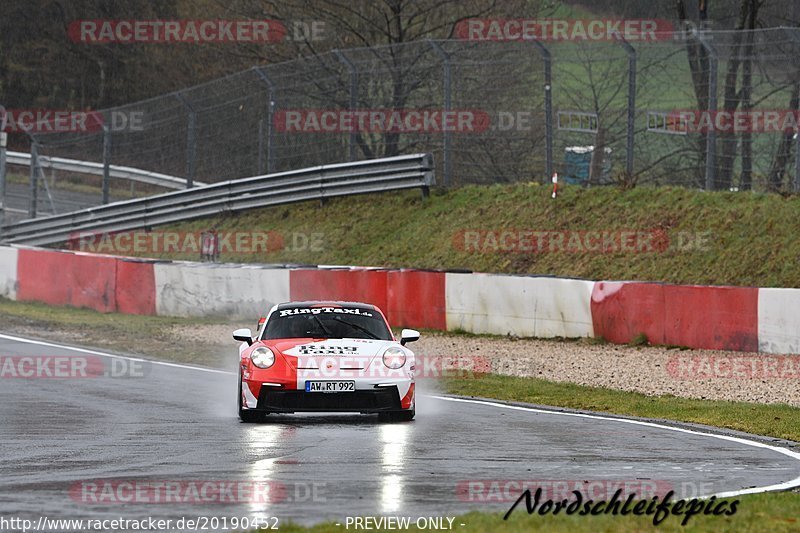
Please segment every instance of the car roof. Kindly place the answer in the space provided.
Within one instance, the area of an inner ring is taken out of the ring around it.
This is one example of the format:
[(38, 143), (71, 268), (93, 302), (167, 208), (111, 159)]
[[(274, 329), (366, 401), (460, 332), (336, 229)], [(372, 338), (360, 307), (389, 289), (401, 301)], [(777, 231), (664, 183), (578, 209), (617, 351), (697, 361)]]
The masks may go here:
[(298, 301), (282, 303), (276, 306), (277, 310), (300, 307), (316, 307), (329, 305), (329, 306), (352, 307), (357, 307), (376, 310), (379, 309), (374, 305), (360, 302), (344, 301), (337, 301), (321, 300), (319, 301)]

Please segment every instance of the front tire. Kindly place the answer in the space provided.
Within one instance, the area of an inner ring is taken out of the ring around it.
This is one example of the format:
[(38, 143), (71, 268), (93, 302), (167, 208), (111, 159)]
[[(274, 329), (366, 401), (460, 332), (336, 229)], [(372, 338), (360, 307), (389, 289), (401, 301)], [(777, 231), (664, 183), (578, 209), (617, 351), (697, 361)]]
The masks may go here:
[(238, 390), (238, 415), (242, 423), (255, 423), (263, 420), (265, 414), (251, 411), (243, 409), (242, 396), (242, 380), (240, 375)]
[(415, 408), (408, 410), (383, 412), (379, 414), (379, 420), (385, 422), (409, 422), (413, 420), (415, 416)]

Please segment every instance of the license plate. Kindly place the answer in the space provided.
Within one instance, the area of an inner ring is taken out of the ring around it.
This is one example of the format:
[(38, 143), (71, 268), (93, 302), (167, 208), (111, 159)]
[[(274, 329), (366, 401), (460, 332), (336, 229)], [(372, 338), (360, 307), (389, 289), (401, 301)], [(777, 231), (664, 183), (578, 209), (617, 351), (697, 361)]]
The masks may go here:
[(345, 392), (355, 392), (355, 381), (306, 381), (305, 390), (307, 392), (320, 392), (324, 393)]

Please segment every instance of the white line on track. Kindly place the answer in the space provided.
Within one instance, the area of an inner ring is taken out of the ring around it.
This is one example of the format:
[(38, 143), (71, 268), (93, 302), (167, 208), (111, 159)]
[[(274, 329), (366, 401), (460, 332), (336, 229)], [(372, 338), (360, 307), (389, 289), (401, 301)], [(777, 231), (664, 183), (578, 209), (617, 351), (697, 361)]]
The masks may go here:
[[(480, 400), (442, 396), (430, 396), (433, 398), (445, 401), (478, 404), (498, 408), (554, 415), (618, 422), (667, 430), (677, 432), (714, 438), (754, 447), (767, 449), (790, 457), (800, 462), (800, 453), (788, 449), (738, 437), (709, 433), (650, 422), (632, 419), (616, 418), (612, 416), (598, 415), (557, 411), (499, 403), (484, 400)], [(757, 487), (714, 494), (718, 498), (728, 498), (748, 494), (787, 490), (800, 486), (800, 476), (790, 481), (762, 487)]]
[[(513, 405), (482, 400), (459, 398), (436, 395), (432, 395), (427, 397), (445, 401), (477, 404), (497, 408), (545, 414), (618, 422), (719, 439), (758, 448), (767, 449), (788, 456), (800, 462), (800, 453), (782, 447), (774, 446), (743, 438), (704, 432), (633, 419), (617, 418), (610, 416), (558, 411)], [(145, 362), (156, 365), (234, 376), (233, 372), (196, 366), (125, 356), (89, 349), (8, 335), (0, 333), (0, 338), (23, 343), (51, 347), (106, 357), (141, 362)], [(718, 498), (729, 498), (749, 494), (787, 490), (800, 486), (800, 476), (792, 480), (778, 484), (760, 487), (756, 487), (714, 494)]]
[(116, 359), (120, 359), (139, 362), (144, 362), (156, 365), (193, 370), (197, 371), (222, 374), (227, 375), (234, 375), (234, 372), (183, 364), (167, 362), (114, 354), (78, 347), (19, 337), (4, 334), (0, 334), (0, 339), (5, 339), (23, 343), (50, 347), (73, 351)]

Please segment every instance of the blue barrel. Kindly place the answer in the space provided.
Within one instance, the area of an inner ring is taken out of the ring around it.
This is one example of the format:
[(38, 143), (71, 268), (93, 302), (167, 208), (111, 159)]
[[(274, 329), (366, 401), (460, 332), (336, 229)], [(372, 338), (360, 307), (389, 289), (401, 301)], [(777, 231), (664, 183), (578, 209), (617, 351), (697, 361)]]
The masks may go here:
[[(571, 146), (565, 148), (564, 157), (564, 179), (565, 183), (575, 185), (584, 185), (588, 184), (590, 173), (591, 161), (594, 147), (590, 145), (588, 146)], [(604, 160), (602, 177), (599, 183), (608, 183), (611, 169), (611, 149), (607, 147)]]

